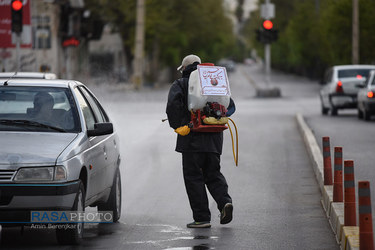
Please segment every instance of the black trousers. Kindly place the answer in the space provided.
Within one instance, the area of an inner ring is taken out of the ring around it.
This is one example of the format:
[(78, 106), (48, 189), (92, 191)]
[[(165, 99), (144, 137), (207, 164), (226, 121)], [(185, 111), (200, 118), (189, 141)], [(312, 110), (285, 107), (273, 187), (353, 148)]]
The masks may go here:
[(225, 178), (220, 171), (220, 155), (216, 153), (212, 153), (202, 152), (198, 153), (192, 152), (182, 152), (183, 168), (183, 172), (185, 185), (193, 215), (193, 217), (196, 222), (211, 221), (211, 216), (209, 208), (206, 186), (217, 204), (219, 211), (222, 210), (226, 203), (232, 203), (232, 200), (228, 193), (228, 186)]

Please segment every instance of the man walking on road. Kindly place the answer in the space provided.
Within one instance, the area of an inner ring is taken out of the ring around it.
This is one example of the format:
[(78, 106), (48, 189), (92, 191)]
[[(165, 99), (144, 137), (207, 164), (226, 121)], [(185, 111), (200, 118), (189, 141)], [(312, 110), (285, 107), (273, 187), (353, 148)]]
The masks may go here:
[[(220, 224), (226, 224), (231, 222), (233, 210), (232, 200), (228, 193), (228, 186), (225, 178), (220, 171), (220, 156), (222, 152), (223, 140), (223, 132), (190, 132), (188, 125), (191, 119), (191, 115), (188, 109), (188, 83), (191, 72), (197, 69), (197, 65), (201, 63), (200, 57), (193, 55), (188, 55), (182, 60), (182, 64), (176, 69), (182, 72), (182, 77), (174, 82), (170, 88), (166, 110), (170, 126), (178, 133), (176, 147), (176, 151), (182, 153), (183, 174), (187, 193), (193, 214), (194, 222), (187, 224), (187, 228), (210, 228), (211, 217), (206, 190), (206, 186), (214, 199), (220, 212)], [(235, 110), (234, 101), (230, 99), (227, 116), (233, 114)]]

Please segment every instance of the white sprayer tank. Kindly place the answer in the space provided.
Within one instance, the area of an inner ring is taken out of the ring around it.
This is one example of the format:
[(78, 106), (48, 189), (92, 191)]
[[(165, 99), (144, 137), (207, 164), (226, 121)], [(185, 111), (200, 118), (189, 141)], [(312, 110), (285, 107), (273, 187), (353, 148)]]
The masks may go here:
[(195, 111), (201, 109), (205, 106), (207, 102), (216, 102), (228, 108), (230, 101), (230, 92), (229, 83), (225, 67), (213, 66), (202, 65), (198, 65), (197, 70), (193, 71), (190, 75), (189, 81), (188, 96), (188, 109)]

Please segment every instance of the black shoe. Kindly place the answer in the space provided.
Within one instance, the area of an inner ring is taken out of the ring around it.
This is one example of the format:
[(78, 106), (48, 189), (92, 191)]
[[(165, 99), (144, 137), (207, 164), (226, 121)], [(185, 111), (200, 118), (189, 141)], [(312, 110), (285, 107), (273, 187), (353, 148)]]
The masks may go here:
[(195, 221), (186, 225), (188, 226), (186, 227), (191, 228), (211, 228), (211, 225), (209, 221), (203, 222), (195, 222)]
[(232, 203), (226, 203), (224, 207), (221, 212), (220, 219), (220, 224), (227, 224), (232, 221), (233, 215), (232, 216), (233, 211), (233, 207)]

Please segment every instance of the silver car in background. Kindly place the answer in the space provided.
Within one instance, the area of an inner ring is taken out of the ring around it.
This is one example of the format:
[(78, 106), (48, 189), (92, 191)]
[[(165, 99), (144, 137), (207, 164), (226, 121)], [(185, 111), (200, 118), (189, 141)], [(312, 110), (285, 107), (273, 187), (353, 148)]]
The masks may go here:
[[(107, 114), (97, 99), (86, 86), (79, 82), (70, 80), (24, 79), (0, 80), (0, 225), (7, 226), (17, 223), (24, 224), (31, 221), (30, 215), (31, 211), (69, 211), (84, 212), (87, 206), (98, 207), (98, 211), (111, 211), (113, 215), (113, 221), (117, 221), (121, 214), (121, 189), (119, 139)], [(76, 244), (81, 241), (83, 233), (83, 223), (76, 223), (74, 227), (56, 228), (56, 235), (60, 244)]]
[(321, 111), (323, 115), (327, 114), (329, 110), (333, 116), (337, 115), (339, 109), (352, 109), (357, 108), (357, 95), (358, 91), (363, 84), (366, 80), (368, 76), (370, 71), (375, 69), (375, 65), (342, 65), (340, 66), (335, 66), (326, 71), (323, 81), (324, 85), (320, 91)]
[(358, 105), (357, 104), (358, 113), (358, 117), (359, 119), (370, 120), (372, 115), (375, 115), (375, 70), (374, 70), (372, 71), (371, 71), (369, 76), (367, 80), (363, 86), (363, 88), (358, 91), (357, 99)]

